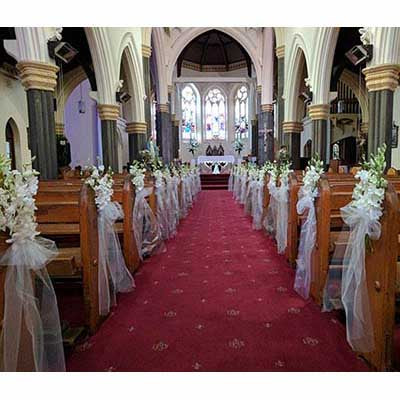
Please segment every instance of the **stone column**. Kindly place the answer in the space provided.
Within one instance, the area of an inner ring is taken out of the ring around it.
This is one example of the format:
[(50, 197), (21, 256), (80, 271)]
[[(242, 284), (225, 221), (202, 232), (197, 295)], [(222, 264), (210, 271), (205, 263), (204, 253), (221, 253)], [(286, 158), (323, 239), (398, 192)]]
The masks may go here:
[(261, 109), (261, 94), (262, 88), (259, 84), (256, 89), (256, 106), (258, 123), (257, 128), (257, 163), (260, 165), (264, 164), (266, 159), (265, 152), (264, 139), (266, 128), (266, 122), (263, 117)]
[(180, 152), (179, 151), (179, 133), (180, 121), (176, 119), (174, 119), (173, 122), (173, 145), (174, 143), (173, 150), (173, 155), (172, 153), (173, 159), (179, 159)]
[(141, 139), (144, 139), (142, 143), (139, 143), (139, 148), (144, 149), (146, 145), (147, 140), (151, 137), (151, 88), (150, 69), (150, 65), (151, 47), (146, 45), (142, 45), (142, 54), (143, 72), (145, 95), (146, 97), (144, 102), (145, 120), (147, 125), (146, 136), (144, 137), (141, 136)]
[(368, 67), (363, 70), (368, 91), (369, 107), (368, 151), (367, 152), (367, 157), (372, 153), (376, 153), (377, 149), (384, 143), (386, 143), (386, 159), (387, 167), (391, 167), (391, 154), (392, 152), (391, 145), (393, 118), (393, 95), (399, 83), (400, 65), (386, 64)]
[(118, 162), (118, 143), (117, 120), (119, 116), (120, 110), (120, 106), (112, 104), (99, 104), (98, 107), (99, 116), (101, 120), (102, 144), (103, 164), (106, 168), (111, 167), (114, 172), (118, 172), (119, 163)]
[(171, 133), (171, 118), (168, 104), (158, 104), (158, 125), (159, 123), (157, 134), (160, 134), (160, 150), (164, 163), (168, 163), (172, 160), (171, 156), (172, 152)]
[(284, 87), (284, 63), (285, 45), (276, 48), (277, 64), (277, 76), (278, 80), (277, 89), (277, 116), (276, 114), (278, 130), (277, 135), (279, 146), (289, 144), (285, 140), (288, 136), (283, 134), (283, 129), (282, 125), (284, 120), (284, 101), (283, 97)]
[(288, 148), (292, 163), (292, 169), (296, 170), (300, 169), (300, 143), (301, 133), (303, 130), (303, 126), (301, 122), (292, 121), (288, 121), (283, 123), (283, 132), (287, 137)]
[(128, 133), (129, 155), (129, 162), (131, 163), (135, 160), (137, 160), (139, 156), (139, 152), (142, 150), (141, 143), (145, 143), (147, 132), (147, 124), (144, 122), (129, 122), (126, 126), (126, 132)]
[[(273, 161), (274, 159), (274, 125), (273, 104), (261, 104), (260, 121), (262, 125), (262, 129), (264, 133), (262, 138), (259, 135), (259, 154), (263, 154), (262, 165), (266, 160)], [(263, 150), (260, 150), (261, 146)]]
[(17, 67), (22, 84), (26, 90), (27, 96), (29, 125), (28, 140), (29, 146), (31, 153), (35, 158), (33, 161), (33, 168), (40, 172), (40, 179), (55, 179), (58, 177), (57, 154), (56, 136), (55, 131), (54, 98), (54, 92), (57, 82), (57, 73), (59, 69), (56, 65), (41, 62), (31, 61), (24, 61), (17, 64)]
[(252, 135), (251, 139), (252, 147), (251, 152), (252, 156), (257, 157), (258, 153), (258, 122), (257, 118), (251, 121), (252, 131), (251, 129)]
[(308, 108), (308, 113), (313, 123), (312, 154), (318, 153), (321, 159), (325, 164), (329, 163), (329, 154), (327, 154), (327, 143), (328, 125), (330, 105), (326, 104), (319, 104), (317, 105), (310, 105)]

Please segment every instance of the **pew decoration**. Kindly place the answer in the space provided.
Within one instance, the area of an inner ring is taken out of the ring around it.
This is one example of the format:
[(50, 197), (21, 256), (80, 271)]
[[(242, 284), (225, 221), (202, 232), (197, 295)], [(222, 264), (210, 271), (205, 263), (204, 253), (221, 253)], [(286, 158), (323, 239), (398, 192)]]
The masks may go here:
[(108, 315), (110, 308), (116, 304), (116, 294), (130, 292), (135, 286), (134, 280), (127, 267), (122, 253), (119, 239), (115, 229), (115, 221), (123, 219), (123, 212), (119, 203), (110, 201), (113, 194), (113, 179), (111, 170), (105, 171), (104, 166), (97, 167), (93, 166), (89, 168), (90, 176), (84, 181), (95, 191), (95, 201), (98, 213), (99, 260), (98, 277), (99, 314), (103, 316)]
[[(386, 146), (384, 144), (378, 151), (376, 156), (370, 154), (370, 161), (363, 163), (362, 168), (354, 177), (360, 181), (354, 187), (351, 203), (341, 208), (341, 217), (350, 230), (344, 255), (341, 282), (340, 300), (346, 314), (346, 328), (347, 340), (354, 351), (366, 353), (374, 351), (374, 335), (366, 277), (365, 263), (366, 251), (373, 252), (373, 241), (379, 239), (381, 235), (381, 228), (380, 219), (383, 214), (383, 204), (387, 182), (383, 175), (386, 166), (385, 157)], [(329, 273), (324, 295), (324, 311), (330, 311), (336, 303), (331, 298), (332, 290), (330, 286), (335, 286)]]
[(4, 315), (0, 345), (0, 371), (39, 371), (43, 372), (58, 371), (65, 371), (65, 364), (61, 331), (56, 295), (46, 268), (47, 263), (57, 256), (58, 251), (53, 241), (39, 237), (35, 215), (36, 206), (34, 198), (38, 189), (38, 173), (34, 170), (26, 168), (21, 172), (10, 169), (10, 161), (0, 154), (0, 230), (6, 233), (11, 237), (5, 241), (10, 245), (0, 259), (0, 264), (7, 267), (4, 288)]
[(255, 176), (251, 196), (251, 214), (253, 219), (252, 226), (254, 230), (261, 230), (262, 228), (263, 209), (264, 195), (264, 190), (265, 170), (264, 168), (260, 168)]
[(283, 254), (285, 252), (287, 245), (288, 210), (289, 180), (289, 175), (292, 171), (290, 168), (290, 163), (286, 157), (286, 152), (283, 152), (284, 157), (283, 157), (277, 162), (272, 163), (266, 165), (266, 169), (269, 171), (270, 177), (268, 185), (268, 189), (270, 194), (270, 202), (268, 207), (267, 214), (264, 220), (264, 225), (267, 231), (274, 235), (277, 243), (277, 249), (279, 254)]
[(323, 172), (323, 163), (320, 159), (318, 154), (309, 161), (303, 179), (303, 185), (298, 192), (297, 213), (300, 215), (307, 213), (306, 220), (302, 223), (298, 252), (294, 290), (305, 299), (309, 298), (311, 279), (311, 258), (316, 239), (316, 217), (314, 200), (318, 195), (318, 183)]
[(147, 256), (161, 252), (165, 249), (160, 226), (157, 218), (154, 214), (146, 199), (148, 197), (152, 194), (153, 188), (154, 187), (145, 185), (145, 174), (146, 170), (140, 163), (136, 162), (130, 167), (130, 173), (132, 177), (132, 181), (135, 186), (135, 202), (133, 212), (133, 222), (135, 238), (140, 258), (142, 260)]

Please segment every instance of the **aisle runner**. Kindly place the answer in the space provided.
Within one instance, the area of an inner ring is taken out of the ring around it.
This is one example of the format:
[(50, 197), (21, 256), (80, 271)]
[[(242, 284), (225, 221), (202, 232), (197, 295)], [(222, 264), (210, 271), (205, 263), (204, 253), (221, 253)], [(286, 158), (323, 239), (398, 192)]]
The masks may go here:
[(283, 257), (278, 255), (274, 243), (261, 231), (253, 231), (249, 217), (244, 216), (243, 209), (235, 203), (229, 191), (208, 191), (199, 193), (199, 198), (190, 214), (181, 224), (176, 237), (167, 243), (168, 251), (146, 261), (140, 271), (135, 275), (136, 289), (133, 293), (121, 296), (118, 306), (96, 335), (78, 349), (68, 360), (68, 370), (73, 371), (363, 371), (367, 369), (363, 362), (357, 359), (346, 342), (344, 327), (330, 314), (322, 314), (317, 306), (300, 298), (293, 290), (294, 271), (288, 267)]

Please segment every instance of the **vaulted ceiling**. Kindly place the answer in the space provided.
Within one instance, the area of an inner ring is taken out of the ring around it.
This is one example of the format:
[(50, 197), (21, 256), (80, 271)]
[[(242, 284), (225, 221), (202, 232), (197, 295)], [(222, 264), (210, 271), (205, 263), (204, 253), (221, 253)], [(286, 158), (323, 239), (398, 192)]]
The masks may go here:
[(178, 59), (178, 75), (179, 77), (182, 66), (198, 70), (202, 72), (207, 71), (229, 71), (240, 68), (247, 67), (249, 75), (251, 75), (251, 60), (248, 54), (242, 46), (237, 41), (227, 34), (215, 29), (212, 29), (200, 35), (191, 41), (184, 49)]

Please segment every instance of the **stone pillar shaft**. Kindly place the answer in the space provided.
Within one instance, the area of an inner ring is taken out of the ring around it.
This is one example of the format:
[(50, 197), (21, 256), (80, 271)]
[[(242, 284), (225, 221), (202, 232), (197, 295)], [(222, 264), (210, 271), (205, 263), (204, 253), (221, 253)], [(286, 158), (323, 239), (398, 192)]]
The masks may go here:
[(327, 143), (328, 125), (330, 105), (326, 104), (319, 104), (317, 105), (310, 105), (308, 109), (309, 116), (313, 122), (312, 154), (318, 153), (322, 161), (326, 164), (329, 160), (329, 154), (327, 154)]
[(144, 81), (145, 95), (146, 97), (144, 102), (145, 120), (147, 127), (146, 136), (140, 136), (139, 142), (139, 147), (141, 150), (145, 148), (147, 140), (149, 140), (151, 136), (151, 90), (150, 69), (150, 65), (151, 47), (142, 44), (142, 53), (143, 71)]
[(393, 96), (399, 82), (400, 65), (385, 64), (376, 66), (368, 67), (363, 70), (368, 91), (369, 103), (368, 145), (367, 159), (371, 153), (376, 153), (379, 147), (386, 143), (386, 161), (387, 167), (391, 167), (391, 155), (392, 151), (391, 147), (393, 120)]
[(278, 95), (277, 104), (277, 116), (276, 116), (278, 124), (277, 123), (278, 128), (277, 137), (279, 146), (289, 144), (285, 140), (287, 139), (287, 135), (284, 135), (282, 126), (284, 119), (284, 101), (283, 97), (284, 87), (284, 60), (285, 46), (280, 46), (276, 48), (276, 55), (278, 59), (277, 62), (277, 76), (278, 80), (277, 85), (277, 97)]
[(144, 122), (129, 122), (126, 127), (126, 131), (128, 135), (129, 155), (129, 161), (132, 162), (139, 158), (139, 152), (143, 149), (140, 144), (146, 142), (147, 128), (147, 124)]
[(288, 143), (288, 148), (291, 159), (293, 169), (296, 170), (300, 169), (300, 142), (301, 134), (303, 127), (301, 122), (283, 122), (283, 132), (288, 138), (286, 142)]
[(103, 164), (106, 168), (111, 167), (114, 172), (118, 172), (119, 165), (118, 160), (118, 143), (117, 120), (119, 116), (120, 106), (112, 104), (102, 104), (98, 106), (99, 116), (101, 120), (102, 144)]
[(30, 61), (17, 63), (17, 67), (22, 84), (25, 88), (27, 96), (29, 127), (28, 143), (32, 154), (35, 158), (33, 162), (33, 168), (40, 172), (40, 179), (56, 179), (58, 176), (57, 149), (55, 128), (54, 103), (54, 90), (56, 86), (58, 67), (52, 64)]
[(257, 157), (258, 153), (258, 120), (256, 119), (254, 120), (252, 120), (252, 136), (251, 140), (252, 144), (252, 148), (251, 153), (253, 157)]
[(157, 140), (157, 144), (161, 145), (160, 148), (160, 152), (164, 163), (169, 163), (172, 159), (172, 145), (171, 141), (172, 137), (171, 127), (171, 117), (168, 105), (164, 104), (159, 104), (158, 114), (158, 118)]

